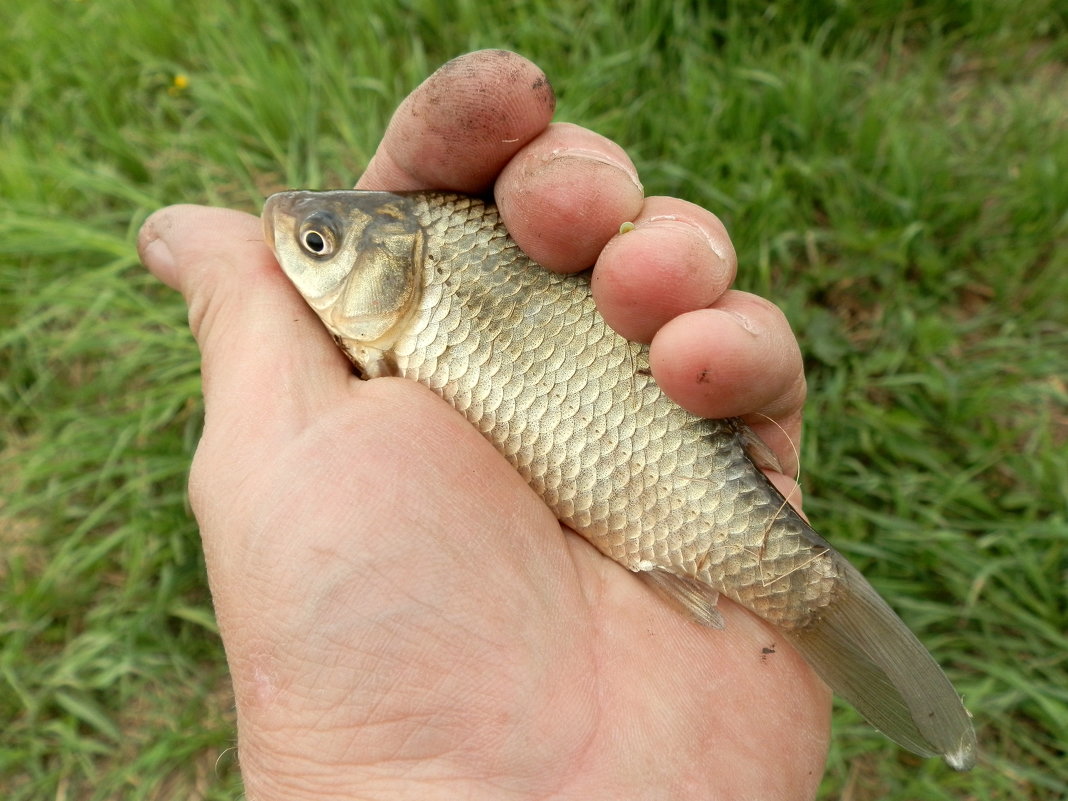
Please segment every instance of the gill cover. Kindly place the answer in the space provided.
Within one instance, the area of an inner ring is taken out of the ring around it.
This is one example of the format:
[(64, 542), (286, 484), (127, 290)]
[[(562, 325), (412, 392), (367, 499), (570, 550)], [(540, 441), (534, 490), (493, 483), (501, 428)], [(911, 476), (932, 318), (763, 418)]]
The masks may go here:
[(271, 195), (264, 205), (263, 220), (265, 233), (284, 271), (331, 331), (357, 358), (356, 350), (379, 351), (386, 349), (412, 310), (417, 306), (420, 282), (417, 272), (424, 256), (425, 236), (409, 207), (412, 201), (404, 196), (386, 192), (337, 191), (325, 192), (293, 191)]

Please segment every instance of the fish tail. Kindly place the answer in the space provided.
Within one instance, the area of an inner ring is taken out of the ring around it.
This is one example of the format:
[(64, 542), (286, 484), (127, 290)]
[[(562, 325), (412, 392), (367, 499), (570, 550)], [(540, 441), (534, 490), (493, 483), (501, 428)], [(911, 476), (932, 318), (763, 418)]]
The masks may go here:
[(837, 560), (842, 582), (836, 600), (818, 612), (812, 622), (800, 629), (782, 632), (832, 689), (853, 705), (873, 726), (908, 750), (925, 757), (940, 755), (954, 770), (969, 770), (977, 759), (977, 743), (970, 716), (957, 693), (931, 655), (869, 583), (844, 557)]

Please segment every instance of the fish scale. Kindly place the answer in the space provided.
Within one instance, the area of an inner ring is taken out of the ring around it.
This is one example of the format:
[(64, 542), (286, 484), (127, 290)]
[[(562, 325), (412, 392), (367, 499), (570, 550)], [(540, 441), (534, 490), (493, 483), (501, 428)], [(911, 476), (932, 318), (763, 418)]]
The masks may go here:
[(720, 592), (776, 626), (822, 677), (875, 725), (918, 755), (941, 754), (952, 767), (965, 770), (976, 761), (976, 741), (966, 709), (932, 657), (865, 579), (792, 508), (750, 457), (766, 449), (740, 420), (705, 420), (684, 411), (662, 393), (649, 373), (648, 347), (619, 337), (596, 311), (587, 277), (553, 274), (532, 262), (511, 239), (492, 204), (460, 195), (339, 191), (279, 193), (266, 201), (263, 228), (284, 270), (365, 377), (393, 375), (421, 382), (454, 407), (497, 448), (557, 516), (609, 557), (645, 578), (660, 594), (708, 626), (723, 625), (715, 605)]
[[(724, 422), (698, 419), (666, 400), (651, 378), (638, 371), (648, 369), (647, 347), (618, 337), (595, 311), (587, 282), (530, 267), (528, 258), (503, 235), (486, 238), (485, 230), (502, 231), (495, 209), (467, 199), (448, 205), (432, 199), (415, 205), (415, 216), (428, 232), (451, 231), (423, 273), (423, 298), (411, 326), (391, 345), (398, 375), (417, 380), (441, 395), (492, 441), (563, 522), (580, 532), (604, 553), (635, 572), (659, 565), (702, 580), (777, 625), (798, 628), (833, 596), (836, 571), (825, 545), (800, 537), (803, 526), (781, 496), (749, 462), (739, 436)], [(531, 405), (518, 409), (503, 402), (505, 387), (513, 397), (528, 396)], [(699, 459), (708, 442), (720, 442), (727, 453)], [(525, 424), (514, 432), (509, 422), (521, 412)], [(734, 476), (714, 465), (738, 463)], [(517, 315), (515, 297), (530, 298)], [(790, 602), (801, 591), (805, 604)], [(453, 265), (447, 272), (435, 268), (442, 263)]]

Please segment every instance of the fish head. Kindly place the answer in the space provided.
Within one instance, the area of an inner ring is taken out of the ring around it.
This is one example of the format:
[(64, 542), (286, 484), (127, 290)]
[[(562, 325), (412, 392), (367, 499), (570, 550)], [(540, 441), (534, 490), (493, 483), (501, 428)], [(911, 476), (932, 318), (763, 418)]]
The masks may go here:
[(266, 200), (262, 217), (265, 236), (281, 268), (357, 365), (388, 349), (418, 304), (426, 238), (412, 207), (412, 198), (388, 192), (350, 191), (288, 191), (272, 195)]

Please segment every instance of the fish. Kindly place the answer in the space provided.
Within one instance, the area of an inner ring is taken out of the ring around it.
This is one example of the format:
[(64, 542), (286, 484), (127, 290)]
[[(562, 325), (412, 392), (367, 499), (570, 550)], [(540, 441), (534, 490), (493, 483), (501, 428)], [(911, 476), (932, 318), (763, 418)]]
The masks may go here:
[(439, 192), (321, 191), (278, 192), (266, 200), (262, 216), (265, 237), (280, 266), (363, 378), (399, 376), (420, 382), (450, 404), (496, 447), (561, 521), (610, 558), (645, 580), (658, 594), (711, 630), (725, 625), (716, 605), (722, 594), (775, 626), (822, 679), (876, 728), (908, 750), (924, 757), (941, 756), (953, 769), (968, 770), (976, 763), (978, 748), (970, 713), (934, 658), (860, 572), (811, 527), (772, 484), (760, 467), (775, 466), (775, 455), (741, 419), (701, 419), (678, 406), (660, 390), (649, 370), (648, 347), (616, 334), (595, 309), (587, 274), (560, 275), (540, 267), (511, 239), (494, 204), (481, 198)]

